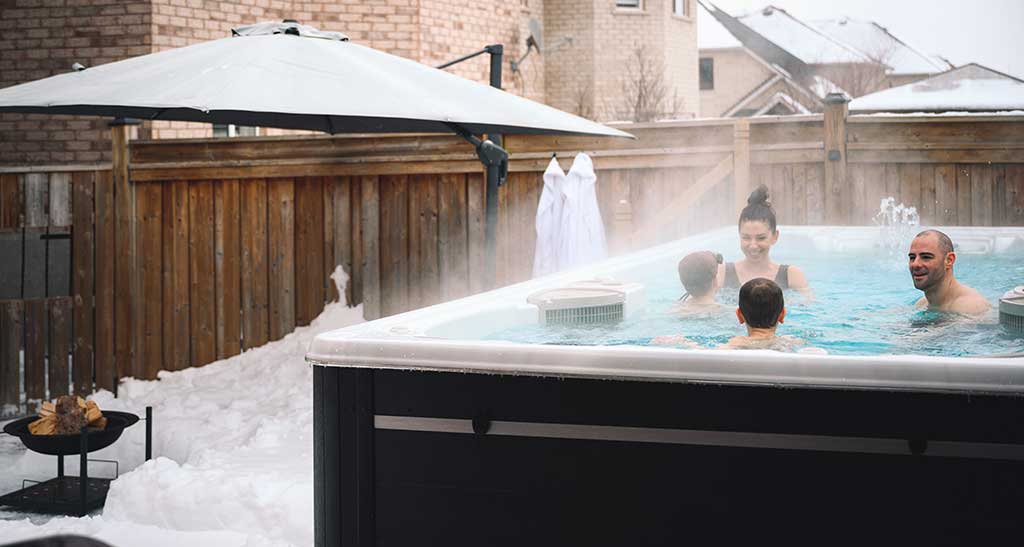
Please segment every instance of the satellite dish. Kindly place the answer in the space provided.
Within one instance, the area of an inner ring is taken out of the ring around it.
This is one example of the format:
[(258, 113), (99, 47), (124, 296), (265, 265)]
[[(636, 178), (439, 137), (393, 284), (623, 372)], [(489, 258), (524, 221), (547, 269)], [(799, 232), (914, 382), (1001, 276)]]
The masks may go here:
[(527, 40), (528, 49), (531, 42), (537, 49), (540, 54), (543, 48), (543, 27), (541, 22), (537, 19), (531, 17), (528, 22), (528, 28), (530, 35)]
[(530, 33), (526, 41), (526, 51), (523, 56), (516, 60), (512, 60), (510, 64), (513, 73), (518, 72), (523, 62), (530, 53), (532, 49), (536, 49), (538, 54), (542, 54), (546, 51), (554, 51), (566, 45), (572, 45), (573, 39), (570, 35), (557, 40), (555, 44), (551, 45), (545, 50), (544, 46), (543, 29), (542, 23), (538, 19), (530, 17), (527, 26)]

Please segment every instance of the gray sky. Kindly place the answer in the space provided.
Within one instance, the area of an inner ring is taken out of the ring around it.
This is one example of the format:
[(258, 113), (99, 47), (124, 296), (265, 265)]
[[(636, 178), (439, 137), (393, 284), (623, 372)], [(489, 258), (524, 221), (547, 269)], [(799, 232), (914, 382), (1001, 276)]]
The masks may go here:
[(856, 19), (872, 20), (887, 28), (895, 36), (922, 52), (942, 56), (959, 66), (973, 61), (1024, 80), (1024, 56), (1019, 45), (1024, 37), (1024, 0), (974, 0), (968, 3), (961, 0), (709, 0), (733, 16), (769, 5), (780, 7), (800, 19), (827, 19), (845, 16)]

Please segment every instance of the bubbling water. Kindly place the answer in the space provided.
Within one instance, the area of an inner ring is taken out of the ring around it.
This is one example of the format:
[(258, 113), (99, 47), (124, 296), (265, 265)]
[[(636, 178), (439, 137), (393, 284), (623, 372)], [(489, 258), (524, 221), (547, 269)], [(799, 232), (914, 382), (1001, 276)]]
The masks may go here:
[(907, 248), (912, 237), (916, 233), (920, 223), (920, 218), (916, 208), (902, 203), (897, 204), (895, 198), (891, 196), (881, 199), (878, 213), (873, 218), (873, 222), (880, 227), (880, 234), (879, 245), (888, 258), (895, 259), (902, 256)]

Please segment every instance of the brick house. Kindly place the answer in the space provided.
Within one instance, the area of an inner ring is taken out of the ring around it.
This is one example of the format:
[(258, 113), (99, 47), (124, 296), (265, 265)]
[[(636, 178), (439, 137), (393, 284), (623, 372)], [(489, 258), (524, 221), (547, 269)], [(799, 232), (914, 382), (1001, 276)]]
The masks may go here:
[[(393, 0), (316, 2), (299, 0), (226, 0), (214, 3), (201, 0), (14, 0), (0, 4), (0, 27), (6, 36), (0, 40), (0, 88), (69, 71), (73, 62), (91, 66), (228, 36), (232, 27), (267, 20), (293, 19), (322, 29), (345, 32), (353, 41), (433, 66), (497, 42), (505, 45), (504, 89), (568, 111), (607, 121), (619, 113), (631, 54), (642, 48), (652, 66), (663, 68), (666, 91), (678, 102), (677, 116), (694, 115), (698, 109), (695, 0)], [(9, 165), (101, 162), (109, 160), (110, 146), (106, 119), (5, 114), (0, 115), (0, 164)], [(244, 134), (279, 134), (279, 130), (231, 128), (181, 122), (146, 122), (135, 130), (135, 138), (181, 138)], [(482, 82), (488, 82), (488, 60), (484, 55), (446, 70)], [(526, 53), (531, 18), (543, 25), (542, 54), (533, 51), (513, 72), (509, 65)]]
[(842, 91), (853, 97), (923, 79), (952, 68), (948, 61), (921, 53), (897, 38), (875, 22), (846, 19), (802, 22), (781, 8), (769, 6), (735, 18), (709, 2), (699, 2), (699, 55), (701, 116), (717, 117), (796, 114), (821, 111), (823, 97), (831, 91)]

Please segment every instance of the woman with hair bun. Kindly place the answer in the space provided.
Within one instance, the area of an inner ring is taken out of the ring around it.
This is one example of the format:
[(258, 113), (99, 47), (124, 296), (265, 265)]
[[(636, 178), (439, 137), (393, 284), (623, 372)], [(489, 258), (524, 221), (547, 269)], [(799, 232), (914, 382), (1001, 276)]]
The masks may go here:
[(770, 204), (767, 187), (762, 184), (753, 191), (748, 198), (748, 204), (741, 213), (738, 224), (740, 247), (744, 255), (743, 259), (737, 262), (724, 264), (719, 267), (719, 284), (725, 288), (738, 288), (748, 281), (755, 278), (764, 278), (772, 280), (782, 289), (796, 289), (802, 292), (809, 291), (809, 285), (806, 277), (799, 267), (783, 264), (777, 264), (771, 260), (769, 253), (771, 248), (778, 240), (779, 235), (775, 212)]

